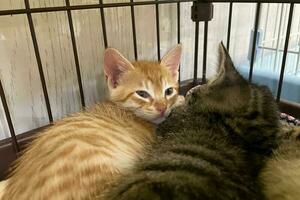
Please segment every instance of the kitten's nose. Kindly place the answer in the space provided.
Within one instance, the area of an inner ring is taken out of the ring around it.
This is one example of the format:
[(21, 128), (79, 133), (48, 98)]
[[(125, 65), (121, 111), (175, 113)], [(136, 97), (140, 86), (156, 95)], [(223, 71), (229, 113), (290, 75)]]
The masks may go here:
[(168, 107), (164, 104), (160, 105), (159, 104), (156, 108), (156, 110), (160, 112), (161, 116), (163, 116), (167, 108)]

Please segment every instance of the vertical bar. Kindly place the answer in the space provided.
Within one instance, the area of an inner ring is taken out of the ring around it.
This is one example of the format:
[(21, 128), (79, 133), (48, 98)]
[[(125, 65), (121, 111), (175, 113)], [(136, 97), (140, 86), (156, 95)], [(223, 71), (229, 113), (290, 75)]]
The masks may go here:
[[(51, 108), (48, 94), (43, 69), (41, 60), (39, 52), (39, 49), (36, 37), (34, 26), (31, 13), (29, 11), (27, 14), (28, 21), (32, 39), (33, 44), (36, 58), (39, 72), (41, 82), (44, 96), (45, 101), (48, 115), (48, 117), (51, 124), (53, 122), (53, 118)], [(26, 9), (30, 9), (30, 7), (29, 0), (24, 0)]]
[[(134, 52), (135, 60), (139, 59), (138, 58), (137, 49), (137, 44), (136, 33), (135, 18), (134, 7), (135, 6), (131, 5), (131, 18), (132, 24), (133, 40)], [(134, 3), (134, 0), (130, 0), (131, 3)]]
[(160, 51), (160, 33), (159, 29), (160, 25), (159, 20), (159, 7), (158, 0), (155, 1), (157, 2), (155, 6), (156, 10), (156, 23), (157, 39), (157, 50), (158, 60), (162, 59), (161, 58)]
[[(72, 16), (71, 10), (67, 10), (68, 19), (70, 31), (72, 44), (74, 56), (75, 63), (77, 76), (78, 83), (82, 107), (85, 107), (85, 100), (83, 90), (81, 75), (80, 67), (79, 62), (77, 48), (75, 36), (74, 31)], [(69, 7), (70, 5), (70, 1), (68, 0), (66, 0), (66, 6)]]
[(207, 57), (207, 47), (208, 37), (207, 39), (208, 35), (208, 21), (205, 21), (204, 24), (204, 39), (203, 54), (203, 64), (202, 79), (202, 84), (205, 84), (206, 82), (206, 73)]
[[(177, 43), (179, 44), (181, 42), (180, 33), (181, 29), (180, 31), (180, 2), (178, 2), (177, 5)], [(181, 66), (179, 66), (178, 74), (179, 72), (178, 80), (178, 84), (180, 84), (181, 79), (180, 74), (180, 70)]]
[(198, 64), (198, 48), (199, 44), (198, 46), (199, 40), (199, 22), (197, 22), (199, 21), (195, 22), (195, 41), (194, 56), (194, 73), (193, 84), (194, 86), (197, 85), (197, 80)]
[(276, 69), (277, 64), (279, 60), (278, 58), (280, 53), (279, 50), (281, 42), (281, 30), (283, 29), (281, 29), (283, 22), (283, 20), (284, 6), (285, 5), (281, 4), (280, 21), (279, 19), (278, 31), (276, 43), (276, 51), (274, 60), (273, 71), (277, 70)]
[(290, 6), (288, 20), (287, 28), (286, 32), (284, 48), (283, 56), (282, 61), (281, 69), (280, 74), (278, 87), (276, 101), (279, 102), (280, 100), (281, 93), (283, 81), (285, 68), (287, 54), (289, 42), (291, 28), (293, 15), (294, 5), (294, 3), (291, 3)]
[(229, 51), (230, 43), (231, 30), (232, 14), (232, 10), (233, 4), (234, 3), (230, 2), (229, 9), (228, 25), (227, 36), (227, 43), (226, 48), (227, 46), (227, 51)]
[(250, 65), (249, 78), (249, 82), (253, 81), (252, 80), (253, 70), (255, 55), (256, 44), (257, 32), (259, 23), (260, 11), (261, 3), (257, 3), (256, 8), (255, 22), (254, 31), (252, 47), (251, 58)]
[(10, 114), (6, 99), (4, 91), (1, 80), (0, 81), (0, 92), (2, 103), (5, 113), (6, 118), (10, 132), (12, 140), (12, 144), (16, 153), (16, 156), (19, 151), (20, 151), (19, 144), (18, 144), (14, 129)]
[[(105, 17), (104, 13), (104, 9), (102, 6), (100, 9), (101, 21), (102, 27), (103, 39), (105, 48), (109, 47), (108, 46), (107, 37), (106, 28)], [(103, 4), (103, 0), (99, 0), (99, 4), (103, 5), (101, 4)]]

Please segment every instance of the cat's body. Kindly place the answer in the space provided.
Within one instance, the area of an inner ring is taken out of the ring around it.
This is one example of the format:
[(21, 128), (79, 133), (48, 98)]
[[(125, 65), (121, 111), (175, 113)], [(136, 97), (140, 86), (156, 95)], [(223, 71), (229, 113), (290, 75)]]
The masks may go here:
[(3, 194), (4, 194), (7, 182), (8, 181), (1, 181), (0, 184), (0, 199), (2, 199)]
[(282, 142), (277, 150), (275, 150), (272, 157), (266, 161), (266, 165), (263, 169), (260, 177), (263, 184), (263, 191), (267, 199), (272, 200), (295, 200), (300, 198), (300, 141), (300, 127), (296, 127), (292, 128), (287, 126), (288, 131), (283, 131), (282, 136), (283, 134)]
[(263, 199), (263, 195), (257, 178), (259, 170), (263, 165), (264, 156), (269, 155), (273, 147), (276, 147), (276, 140), (275, 136), (278, 128), (277, 109), (276, 105), (271, 94), (266, 88), (248, 84), (238, 73), (234, 68), (230, 58), (222, 45), (219, 73), (217, 77), (206, 85), (200, 87), (186, 98), (186, 104), (172, 111), (171, 115), (156, 129), (162, 138), (141, 162), (132, 173), (116, 181), (114, 188), (106, 193), (104, 199), (100, 194), (98, 199), (123, 200), (135, 199), (140, 200), (170, 200), (223, 199)]
[(3, 199), (29, 200), (57, 200), (93, 199), (95, 195), (103, 192), (110, 184), (113, 179), (121, 174), (130, 172), (136, 161), (144, 155), (145, 150), (156, 140), (154, 123), (162, 121), (170, 112), (172, 108), (182, 101), (178, 94), (177, 74), (181, 52), (181, 46), (179, 45), (172, 50), (159, 62), (142, 61), (131, 63), (127, 60), (117, 51), (113, 49), (106, 49), (104, 57), (104, 70), (107, 77), (108, 88), (110, 93), (110, 101), (99, 104), (87, 110), (68, 117), (56, 123), (39, 135), (28, 147), (15, 164), (9, 178), (3, 185)]
[(9, 178), (3, 199), (89, 199), (98, 192), (102, 191), (109, 185), (115, 174), (123, 173), (132, 168), (137, 158), (141, 157), (146, 147), (155, 141), (154, 125), (138, 118), (132, 113), (120, 108), (113, 104), (107, 103), (102, 103), (87, 111), (76, 114), (57, 123), (43, 133), (29, 146), (24, 154), (17, 162), (12, 176)]

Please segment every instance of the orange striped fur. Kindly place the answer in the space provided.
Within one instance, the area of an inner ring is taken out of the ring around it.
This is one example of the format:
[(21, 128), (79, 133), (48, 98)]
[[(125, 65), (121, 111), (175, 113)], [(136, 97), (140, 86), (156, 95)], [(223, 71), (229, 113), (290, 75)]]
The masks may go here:
[[(183, 98), (178, 96), (178, 86), (175, 77), (162, 60), (161, 64), (157, 62), (138, 61), (133, 63), (131, 70), (123, 71), (119, 77), (117, 87), (110, 87), (109, 81), (110, 100), (96, 105), (84, 111), (75, 114), (57, 122), (52, 126), (38, 135), (36, 139), (30, 144), (23, 154), (16, 162), (8, 180), (0, 185), (0, 195), (4, 194), (2, 199), (35, 200), (48, 200), (92, 199), (96, 194), (100, 194), (110, 185), (111, 181), (119, 175), (128, 173), (134, 167), (136, 160), (143, 156), (145, 149), (150, 147), (156, 140), (154, 123), (163, 120), (169, 113), (172, 108), (182, 102)], [(135, 91), (146, 90), (152, 95), (148, 98), (141, 98)], [(175, 88), (171, 95), (166, 95), (166, 90), (170, 87)], [(162, 106), (166, 111), (161, 112)]]

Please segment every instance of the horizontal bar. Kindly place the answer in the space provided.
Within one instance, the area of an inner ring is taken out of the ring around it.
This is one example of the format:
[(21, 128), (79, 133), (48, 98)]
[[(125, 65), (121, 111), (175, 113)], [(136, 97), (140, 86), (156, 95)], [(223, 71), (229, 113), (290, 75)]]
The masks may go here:
[[(40, 8), (20, 9), (4, 10), (0, 10), (0, 16), (7, 15), (13, 15), (31, 13), (53, 12), (58, 11), (77, 10), (88, 9), (105, 8), (116, 7), (137, 6), (150, 5), (161, 4), (165, 4), (183, 2), (193, 2), (193, 0), (162, 0), (160, 1), (145, 1), (135, 2), (117, 3), (95, 4), (80, 5), (62, 6), (50, 7)], [(262, 0), (258, 1), (250, 0), (234, 0), (236, 1), (230, 0), (207, 0), (207, 2), (222, 3), (231, 3), (229, 2), (238, 3), (258, 3), (256, 2), (265, 3), (300, 3), (300, 1), (298, 0), (283, 0), (276, 2), (273, 0)]]
[[(281, 52), (285, 50), (283, 49), (279, 49), (268, 47), (262, 46), (258, 46), (258, 48), (272, 51), (277, 51)], [(289, 50), (286, 52), (294, 54), (299, 54), (300, 49), (299, 51), (293, 51)]]
[(32, 13), (51, 12), (60, 11), (75, 10), (90, 9), (103, 8), (120, 7), (137, 6), (150, 5), (161, 4), (165, 4), (183, 2), (193, 2), (193, 0), (163, 0), (159, 1), (146, 1), (134, 2), (118, 3), (94, 4), (79, 5), (63, 6), (50, 7), (40, 8), (20, 9), (10, 10), (0, 10), (0, 16), (3, 15), (12, 15), (21, 14)]

